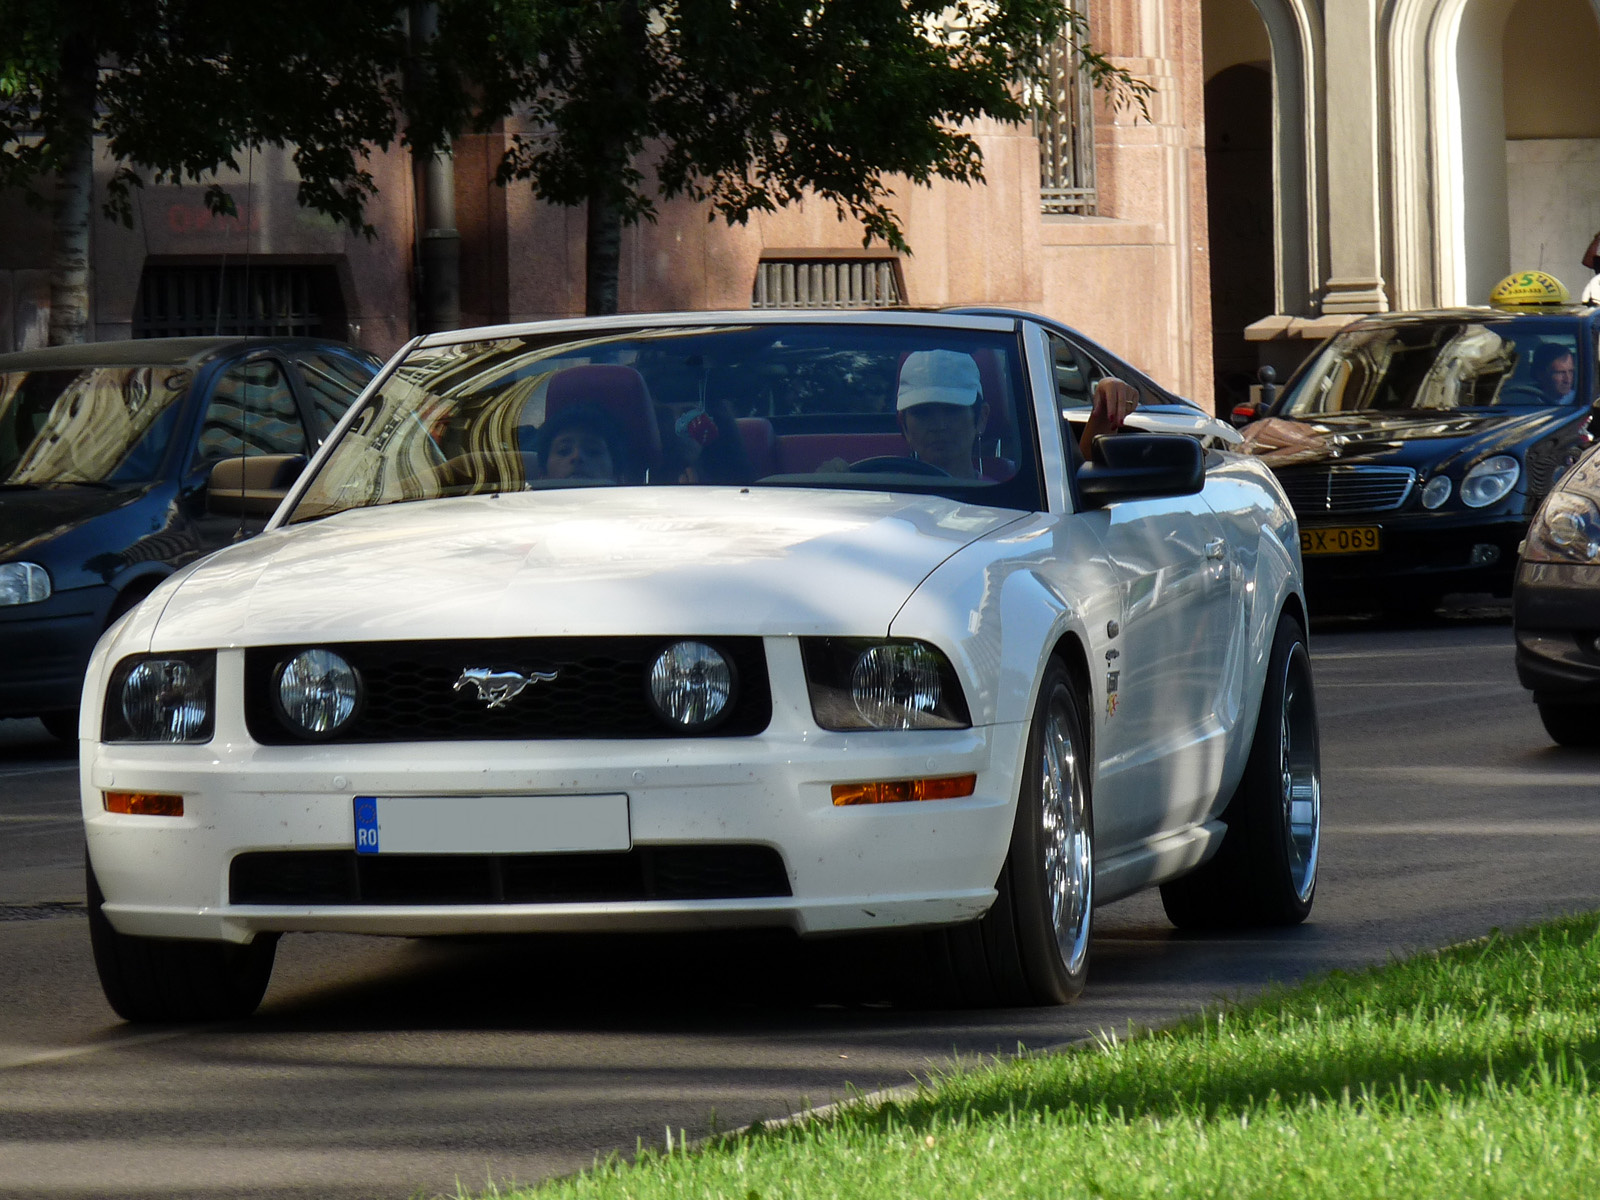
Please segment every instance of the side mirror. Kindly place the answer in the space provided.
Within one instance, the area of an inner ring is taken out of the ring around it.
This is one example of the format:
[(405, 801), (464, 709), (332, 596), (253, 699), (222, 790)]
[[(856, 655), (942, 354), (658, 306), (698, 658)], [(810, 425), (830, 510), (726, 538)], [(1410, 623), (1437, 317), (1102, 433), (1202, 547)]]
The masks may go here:
[(219, 515), (268, 518), (273, 514), (308, 462), (304, 455), (254, 455), (220, 460), (213, 468), (206, 489), (207, 512)]
[(1122, 433), (1095, 438), (1092, 461), (1081, 466), (1077, 473), (1078, 492), (1086, 508), (1098, 508), (1117, 501), (1197, 494), (1204, 488), (1205, 453), (1198, 440), (1183, 434)]
[(1229, 420), (1231, 425), (1237, 428), (1241, 428), (1261, 418), (1263, 409), (1259, 404), (1249, 403), (1234, 406), (1230, 412)]

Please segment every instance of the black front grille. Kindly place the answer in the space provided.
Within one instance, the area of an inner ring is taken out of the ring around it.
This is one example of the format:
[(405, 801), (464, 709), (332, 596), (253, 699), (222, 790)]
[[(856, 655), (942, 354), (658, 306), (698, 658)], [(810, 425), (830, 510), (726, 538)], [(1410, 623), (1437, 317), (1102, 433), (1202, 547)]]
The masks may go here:
[(572, 853), (505, 855), (359, 855), (351, 851), (296, 851), (244, 853), (233, 858), (230, 870), (229, 902), (248, 905), (457, 905), (590, 903), (786, 897), (792, 895), (784, 862), (776, 849), (762, 845), (723, 844), (690, 846), (641, 846), (624, 853)]
[[(338, 742), (442, 741), (685, 737), (685, 733), (656, 714), (648, 701), (648, 671), (658, 652), (678, 638), (626, 637), (377, 642), (323, 645), (348, 661), (360, 676), (364, 697), (358, 713), (331, 740)], [(761, 732), (771, 719), (771, 701), (764, 655), (760, 638), (699, 638), (718, 649), (733, 665), (735, 692), (729, 716), (701, 736), (748, 736)], [(246, 655), (246, 720), (253, 739), (262, 744), (297, 744), (309, 740), (292, 730), (275, 702), (276, 678), (282, 666), (306, 645), (250, 648)], [(532, 683), (505, 704), (490, 709), (472, 684), (456, 689), (465, 669), (554, 672), (556, 678)]]
[(1300, 516), (1337, 512), (1380, 511), (1396, 509), (1404, 503), (1415, 481), (1415, 473), (1411, 468), (1350, 465), (1329, 467), (1282, 469), (1277, 475), (1292, 506)]

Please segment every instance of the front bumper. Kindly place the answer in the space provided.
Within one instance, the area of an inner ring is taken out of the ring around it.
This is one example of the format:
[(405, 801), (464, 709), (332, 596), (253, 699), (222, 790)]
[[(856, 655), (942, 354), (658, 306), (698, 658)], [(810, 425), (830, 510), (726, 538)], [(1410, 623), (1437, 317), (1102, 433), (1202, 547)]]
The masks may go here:
[(78, 706), (87, 662), (105, 624), (105, 614), (113, 597), (111, 589), (85, 588), (57, 593), (38, 603), (0, 607), (0, 717), (29, 717), (44, 713), (71, 710)]
[(1501, 596), (1510, 593), (1520, 543), (1529, 523), (1525, 515), (1489, 517), (1480, 514), (1352, 513), (1300, 519), (1301, 531), (1357, 527), (1378, 527), (1382, 546), (1377, 552), (1332, 554), (1302, 553), (1307, 590), (1314, 598), (1319, 594), (1369, 594), (1374, 585), (1385, 591), (1401, 593), (1491, 592)]
[[(264, 747), (249, 740), (240, 713), (219, 702), (215, 740), (202, 746), (90, 745), (81, 762), (81, 792), (88, 850), (114, 927), (126, 934), (247, 941), (258, 932), (334, 931), (413, 936), (535, 931), (637, 931), (778, 926), (809, 934), (951, 924), (979, 916), (990, 906), (1009, 842), (1027, 726), (1008, 724), (961, 730), (844, 734), (819, 731), (804, 708), (779, 699), (806, 695), (797, 652), (792, 663), (773, 663), (774, 715), (768, 730), (754, 737), (637, 741), (501, 741)], [(392, 891), (379, 903), (238, 903), (229, 890), (235, 858), (246, 854), (336, 851), (354, 856), (356, 796), (539, 796), (578, 797), (625, 794), (631, 847), (771, 847), (781, 858), (791, 894), (697, 899), (609, 899), (539, 903), (410, 903)], [(976, 794), (964, 799), (849, 807), (832, 805), (833, 782), (976, 774)], [(181, 793), (185, 815), (175, 818), (107, 813), (101, 795), (110, 790)], [(218, 663), (218, 700), (242, 678), (242, 655), (225, 651)]]
[(1518, 568), (1513, 598), (1513, 624), (1516, 641), (1516, 667), (1521, 684), (1535, 693), (1535, 700), (1575, 704), (1600, 704), (1600, 565), (1524, 562)]

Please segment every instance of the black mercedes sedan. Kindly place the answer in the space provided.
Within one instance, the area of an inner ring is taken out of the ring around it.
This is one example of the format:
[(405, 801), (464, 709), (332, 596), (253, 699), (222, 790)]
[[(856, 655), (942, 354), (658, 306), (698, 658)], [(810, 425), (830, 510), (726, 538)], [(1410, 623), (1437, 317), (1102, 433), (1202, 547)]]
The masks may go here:
[(1588, 451), (1551, 491), (1529, 528), (1517, 569), (1512, 608), (1518, 678), (1530, 690), (1548, 734), (1558, 745), (1600, 748), (1600, 445)]
[(75, 738), (79, 691), (90, 652), (103, 631), (176, 569), (262, 527), (295, 473), (382, 364), (376, 358), (341, 343), (313, 339), (217, 337), (132, 340), (57, 347), (0, 355), (0, 717), (39, 717), (58, 738)]
[(1519, 545), (1545, 494), (1588, 444), (1597, 388), (1595, 353), (1600, 310), (1581, 305), (1533, 310), (1461, 309), (1381, 315), (1357, 320), (1326, 341), (1296, 373), (1261, 419), (1244, 426), (1245, 445), (1271, 466), (1297, 512), (1309, 600), (1319, 608), (1375, 604), (1391, 611), (1427, 612), (1448, 592), (1510, 594)]

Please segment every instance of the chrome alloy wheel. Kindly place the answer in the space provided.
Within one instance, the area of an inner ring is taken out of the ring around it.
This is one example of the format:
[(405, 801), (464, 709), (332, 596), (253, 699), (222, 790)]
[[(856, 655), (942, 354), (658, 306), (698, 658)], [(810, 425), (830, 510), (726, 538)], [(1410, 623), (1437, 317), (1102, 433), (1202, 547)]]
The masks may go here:
[(1069, 972), (1078, 971), (1088, 951), (1093, 883), (1092, 846), (1080, 763), (1075, 742), (1073, 712), (1058, 700), (1050, 704), (1040, 748), (1040, 811), (1044, 876), (1053, 932), (1060, 958)]
[(1320, 762), (1317, 725), (1308, 656), (1303, 643), (1296, 643), (1285, 663), (1281, 692), (1279, 758), (1282, 825), (1291, 885), (1302, 904), (1310, 897), (1316, 882), (1320, 836)]

